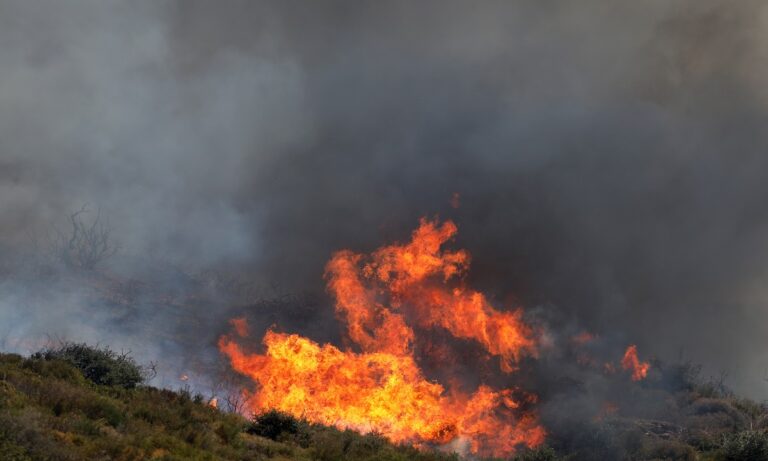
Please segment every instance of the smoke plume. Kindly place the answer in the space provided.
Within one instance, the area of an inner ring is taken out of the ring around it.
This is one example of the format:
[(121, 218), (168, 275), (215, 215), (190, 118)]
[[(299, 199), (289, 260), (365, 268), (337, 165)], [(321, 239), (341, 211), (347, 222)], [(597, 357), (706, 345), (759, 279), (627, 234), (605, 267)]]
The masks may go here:
[[(78, 289), (59, 303), (29, 301), (33, 290), (16, 275), (15, 254), (43, 240), (52, 228), (66, 229), (68, 215), (86, 203), (106, 217), (121, 250), (112, 271), (184, 291), (183, 282), (153, 279), (166, 266), (197, 272), (224, 268), (286, 293), (310, 293), (317, 298), (302, 319), (284, 311), (262, 320), (300, 323), (333, 338), (333, 321), (310, 322), (334, 316), (323, 287), (323, 266), (335, 249), (369, 252), (383, 242), (404, 241), (421, 216), (449, 217), (459, 226), (458, 246), (473, 253), (471, 284), (500, 300), (547, 313), (551, 320), (635, 343), (647, 354), (675, 360), (681, 353), (715, 373), (724, 370), (735, 389), (757, 397), (767, 397), (768, 339), (762, 327), (766, 321), (768, 150), (767, 11), (762, 1), (691, 0), (630, 2), (590, 1), (385, 2), (113, 1), (0, 1), (0, 246), (5, 261), (0, 284), (0, 326), (17, 338), (32, 332), (107, 342), (119, 333), (119, 346), (132, 347), (148, 359), (215, 351), (215, 339), (234, 308), (218, 289), (210, 292), (210, 302), (189, 303), (182, 313), (157, 312), (145, 297), (133, 303), (137, 310), (110, 317)], [(179, 330), (188, 332), (190, 347), (172, 337)]]

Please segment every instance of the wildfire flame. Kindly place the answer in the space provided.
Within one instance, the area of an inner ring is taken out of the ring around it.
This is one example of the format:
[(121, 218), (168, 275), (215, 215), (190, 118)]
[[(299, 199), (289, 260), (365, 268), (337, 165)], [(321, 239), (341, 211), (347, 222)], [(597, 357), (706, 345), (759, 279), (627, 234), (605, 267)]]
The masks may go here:
[[(405, 315), (421, 328), (442, 327), (457, 338), (476, 341), (492, 354), (500, 357), (503, 371), (511, 372), (522, 354), (536, 354), (532, 330), (521, 321), (522, 311), (500, 312), (492, 307), (482, 293), (458, 287), (451, 289), (445, 283), (465, 272), (469, 264), (469, 254), (463, 250), (441, 252), (441, 246), (456, 235), (457, 229), (454, 223), (447, 221), (440, 226), (435, 222), (422, 219), (409, 244), (388, 246), (378, 249), (366, 263), (361, 255), (347, 250), (336, 252), (325, 269), (329, 289), (337, 299), (336, 310), (346, 317), (349, 337), (365, 351), (389, 352), (399, 355), (409, 352), (415, 334), (406, 322)], [(388, 306), (378, 301), (382, 292), (387, 294), (390, 302)], [(436, 276), (444, 283), (433, 283)]]
[[(464, 392), (453, 381), (448, 388), (427, 379), (418, 364), (414, 346), (418, 333), (430, 329), (442, 329), (458, 339), (473, 342), (499, 360), (500, 370), (511, 374), (522, 356), (537, 354), (534, 330), (523, 322), (521, 310), (509, 312), (496, 310), (481, 293), (464, 288), (460, 277), (469, 267), (469, 254), (464, 251), (443, 251), (441, 246), (456, 235), (457, 227), (449, 221), (443, 223), (422, 219), (410, 242), (383, 247), (368, 256), (345, 250), (335, 253), (325, 268), (328, 289), (336, 299), (336, 310), (346, 327), (348, 339), (360, 352), (319, 344), (301, 336), (268, 331), (263, 339), (265, 353), (257, 354), (245, 352), (232, 336), (223, 336), (218, 343), (221, 351), (228, 356), (234, 369), (259, 383), (258, 391), (247, 395), (249, 410), (257, 412), (273, 408), (316, 422), (367, 432), (378, 431), (393, 441), (424, 445), (445, 444), (459, 439), (468, 441), (471, 453), (501, 457), (512, 454), (520, 445), (532, 447), (543, 443), (545, 432), (530, 409), (537, 397), (515, 389), (496, 389), (483, 384), (471, 392)], [(246, 336), (248, 328), (243, 319), (236, 319), (233, 324), (239, 336)]]
[(626, 350), (621, 362), (621, 366), (625, 370), (631, 371), (633, 381), (639, 381), (646, 378), (650, 366), (650, 362), (643, 362), (639, 360), (636, 345), (630, 345)]

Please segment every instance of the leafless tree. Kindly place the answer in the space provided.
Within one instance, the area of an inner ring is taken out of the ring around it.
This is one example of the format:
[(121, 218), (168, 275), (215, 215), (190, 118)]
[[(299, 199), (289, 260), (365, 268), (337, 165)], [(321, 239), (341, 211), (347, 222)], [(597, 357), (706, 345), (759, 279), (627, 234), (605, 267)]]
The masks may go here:
[(88, 221), (85, 217), (90, 211), (85, 204), (81, 209), (72, 213), (69, 217), (71, 229), (66, 233), (54, 228), (55, 234), (52, 245), (52, 253), (68, 267), (86, 270), (94, 270), (96, 266), (117, 253), (119, 246), (112, 240), (110, 226), (102, 221), (101, 210), (97, 210), (94, 218)]
[(225, 400), (226, 406), (223, 410), (233, 413), (242, 413), (244, 410), (246, 402), (242, 394), (238, 392), (231, 392), (226, 395)]
[(157, 365), (158, 367), (157, 361), (150, 361), (149, 364), (142, 366), (142, 373), (145, 383), (148, 383), (154, 379), (158, 374)]

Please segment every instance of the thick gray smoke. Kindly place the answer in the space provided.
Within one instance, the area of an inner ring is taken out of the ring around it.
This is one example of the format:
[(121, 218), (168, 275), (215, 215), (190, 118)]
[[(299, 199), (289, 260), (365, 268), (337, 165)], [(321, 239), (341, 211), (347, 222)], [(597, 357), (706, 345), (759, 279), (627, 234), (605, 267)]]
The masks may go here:
[[(235, 267), (261, 282), (278, 284), (286, 290), (322, 293), (322, 266), (333, 250), (348, 247), (364, 252), (390, 240), (405, 240), (421, 215), (455, 219), (460, 230), (457, 244), (473, 253), (472, 283), (502, 299), (559, 311), (559, 320), (637, 343), (642, 354), (674, 359), (681, 353), (715, 372), (726, 371), (737, 390), (767, 397), (768, 343), (765, 281), (768, 277), (768, 138), (764, 125), (768, 119), (768, 11), (763, 1), (585, 1), (450, 2), (50, 1), (0, 0), (0, 241), (8, 250), (23, 247), (85, 203), (103, 209), (125, 256), (159, 259), (184, 268)], [(1, 290), (0, 319), (8, 330), (22, 324), (45, 331), (67, 322), (65, 317), (26, 314), (17, 287)], [(70, 337), (77, 337), (78, 323), (66, 326)], [(462, 204), (455, 210), (449, 202), (455, 192)], [(211, 305), (195, 308), (211, 317)]]

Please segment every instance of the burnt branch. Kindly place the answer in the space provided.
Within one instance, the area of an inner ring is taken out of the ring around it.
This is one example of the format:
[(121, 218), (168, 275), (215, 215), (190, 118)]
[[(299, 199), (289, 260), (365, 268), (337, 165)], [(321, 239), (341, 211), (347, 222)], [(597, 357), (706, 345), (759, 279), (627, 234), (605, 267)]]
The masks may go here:
[(56, 235), (51, 251), (68, 267), (86, 270), (94, 270), (96, 266), (117, 253), (119, 247), (113, 240), (111, 236), (112, 228), (102, 221), (101, 209), (97, 210), (95, 217), (89, 221), (85, 217), (90, 211), (85, 204), (80, 210), (74, 212), (69, 216), (70, 226), (70, 231), (66, 233), (54, 228)]

